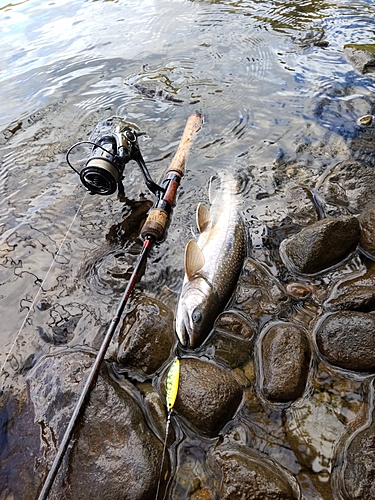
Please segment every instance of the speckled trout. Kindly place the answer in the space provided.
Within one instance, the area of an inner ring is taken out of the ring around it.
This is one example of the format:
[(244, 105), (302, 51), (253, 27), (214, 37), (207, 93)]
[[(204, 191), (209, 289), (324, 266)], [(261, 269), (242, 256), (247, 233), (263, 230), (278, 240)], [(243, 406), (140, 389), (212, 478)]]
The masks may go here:
[(220, 188), (216, 190), (215, 196), (210, 196), (211, 205), (210, 209), (200, 203), (197, 208), (196, 219), (200, 234), (198, 240), (189, 240), (185, 250), (185, 277), (177, 309), (176, 322), (176, 332), (181, 343), (185, 346), (198, 347), (208, 335), (218, 314), (223, 311), (233, 292), (241, 270), (246, 252), (246, 246), (244, 226), (238, 210), (238, 183), (230, 173), (226, 172), (219, 175), (220, 183)]

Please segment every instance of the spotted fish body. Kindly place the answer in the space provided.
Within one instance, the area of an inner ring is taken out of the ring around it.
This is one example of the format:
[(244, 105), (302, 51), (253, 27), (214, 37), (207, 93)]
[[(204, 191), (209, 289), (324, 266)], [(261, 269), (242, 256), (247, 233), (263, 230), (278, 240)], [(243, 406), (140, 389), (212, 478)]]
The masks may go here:
[(185, 278), (177, 309), (176, 322), (176, 331), (180, 341), (185, 346), (196, 347), (200, 345), (211, 331), (214, 322), (219, 313), (224, 309), (233, 291), (238, 279), (246, 252), (245, 234), (243, 222), (238, 211), (237, 181), (227, 172), (220, 175), (220, 187), (209, 210), (204, 205), (199, 204), (197, 210), (197, 224), (200, 234), (198, 241), (192, 240), (188, 243), (185, 252)]

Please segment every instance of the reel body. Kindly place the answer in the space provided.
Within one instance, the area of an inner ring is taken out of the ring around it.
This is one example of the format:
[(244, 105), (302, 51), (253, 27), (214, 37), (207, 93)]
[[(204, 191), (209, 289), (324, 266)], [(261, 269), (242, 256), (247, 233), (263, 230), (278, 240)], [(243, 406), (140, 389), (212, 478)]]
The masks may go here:
[[(110, 131), (100, 136), (95, 141), (81, 141), (73, 145), (68, 151), (66, 155), (66, 159), (68, 164), (79, 176), (82, 183), (91, 194), (108, 195), (114, 194), (118, 188), (119, 195), (124, 195), (125, 193), (123, 182), (125, 165), (132, 160), (136, 161), (141, 170), (147, 186), (152, 193), (160, 197), (165, 190), (156, 184), (152, 179), (149, 173), (140, 151), (136, 131), (129, 126), (117, 126), (114, 132)], [(90, 155), (83, 168), (75, 167), (71, 162), (71, 155), (76, 151), (78, 147), (85, 144), (92, 146)]]

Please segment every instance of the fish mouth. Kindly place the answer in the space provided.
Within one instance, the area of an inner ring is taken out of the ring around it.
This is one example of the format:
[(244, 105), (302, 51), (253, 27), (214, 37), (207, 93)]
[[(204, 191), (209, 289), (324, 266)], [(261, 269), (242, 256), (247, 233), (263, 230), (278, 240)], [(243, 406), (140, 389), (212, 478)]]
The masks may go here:
[(176, 330), (178, 338), (183, 347), (188, 347), (189, 345), (189, 337), (184, 319), (183, 319), (178, 323), (176, 325)]
[(188, 333), (188, 329), (186, 327), (185, 320), (182, 320), (182, 321), (179, 326), (177, 333), (179, 340), (183, 347), (187, 348), (191, 348), (193, 349), (199, 345), (200, 344), (196, 341), (198, 340), (194, 334), (194, 333), (190, 334)]

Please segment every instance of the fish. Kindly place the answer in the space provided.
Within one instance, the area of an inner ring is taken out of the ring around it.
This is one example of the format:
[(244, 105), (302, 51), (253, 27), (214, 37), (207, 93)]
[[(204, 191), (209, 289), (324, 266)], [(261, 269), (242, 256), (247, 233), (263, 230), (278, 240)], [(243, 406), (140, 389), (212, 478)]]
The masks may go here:
[(211, 205), (209, 209), (202, 203), (198, 204), (196, 215), (197, 226), (200, 234), (198, 240), (193, 239), (188, 242), (185, 251), (185, 275), (176, 313), (175, 328), (179, 340), (183, 346), (195, 348), (200, 346), (207, 337), (212, 329), (215, 319), (225, 308), (233, 292), (241, 271), (246, 253), (246, 238), (244, 224), (239, 211), (238, 182), (228, 170), (219, 175), (220, 187), (214, 192), (215, 196), (210, 196)]

